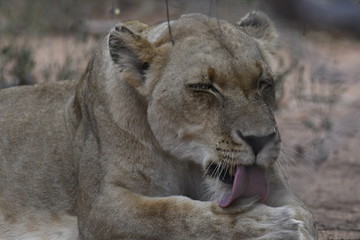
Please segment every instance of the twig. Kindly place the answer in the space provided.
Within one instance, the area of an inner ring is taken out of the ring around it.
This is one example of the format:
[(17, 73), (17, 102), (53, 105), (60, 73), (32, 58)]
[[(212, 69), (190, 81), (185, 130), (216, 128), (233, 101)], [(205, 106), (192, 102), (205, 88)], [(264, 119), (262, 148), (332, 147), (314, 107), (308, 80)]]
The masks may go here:
[(168, 29), (172, 45), (174, 45), (174, 40), (172, 34), (170, 22), (169, 11), (168, 0), (165, 0), (166, 4), (166, 11), (167, 17)]

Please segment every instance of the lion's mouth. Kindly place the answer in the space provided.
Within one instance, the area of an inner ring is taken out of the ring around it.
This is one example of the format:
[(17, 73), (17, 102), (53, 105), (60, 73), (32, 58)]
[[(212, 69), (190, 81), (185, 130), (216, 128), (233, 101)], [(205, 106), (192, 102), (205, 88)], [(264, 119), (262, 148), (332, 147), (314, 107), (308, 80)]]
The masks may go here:
[(234, 166), (220, 165), (212, 162), (207, 166), (206, 174), (212, 178), (217, 178), (224, 183), (231, 185), (231, 193), (226, 195), (218, 202), (220, 207), (228, 207), (232, 202), (241, 197), (257, 197), (259, 202), (264, 202), (268, 198), (269, 192), (269, 188), (265, 169), (260, 167), (256, 164), (249, 166), (240, 165)]
[(223, 183), (227, 184), (232, 185), (235, 179), (234, 172), (232, 169), (234, 167), (227, 167), (224, 165), (219, 165), (213, 162), (208, 165), (206, 173), (208, 176), (216, 178), (217, 176)]

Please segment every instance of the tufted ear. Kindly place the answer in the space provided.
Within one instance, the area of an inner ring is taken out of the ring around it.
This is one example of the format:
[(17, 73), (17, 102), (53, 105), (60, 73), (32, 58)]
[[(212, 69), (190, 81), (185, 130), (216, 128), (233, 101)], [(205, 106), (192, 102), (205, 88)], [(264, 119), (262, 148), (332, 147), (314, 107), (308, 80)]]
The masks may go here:
[(273, 23), (265, 13), (257, 11), (253, 11), (249, 13), (238, 22), (238, 25), (249, 35), (259, 40), (271, 51), (273, 51), (275, 47), (276, 43), (277, 33)]
[(134, 87), (138, 87), (142, 86), (145, 80), (145, 72), (149, 67), (155, 55), (155, 49), (153, 45), (144, 38), (132, 31), (124, 25), (119, 25), (114, 28), (111, 32), (109, 36), (108, 43), (110, 55), (113, 62), (118, 69), (121, 75), (121, 79), (125, 81), (128, 84)]

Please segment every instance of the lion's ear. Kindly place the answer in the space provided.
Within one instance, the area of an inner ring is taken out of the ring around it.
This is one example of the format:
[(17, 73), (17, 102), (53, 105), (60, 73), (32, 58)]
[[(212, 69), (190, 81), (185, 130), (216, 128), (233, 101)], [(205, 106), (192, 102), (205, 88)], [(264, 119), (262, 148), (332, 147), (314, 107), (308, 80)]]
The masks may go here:
[(277, 33), (273, 23), (265, 13), (257, 11), (253, 11), (249, 13), (238, 22), (238, 25), (249, 35), (256, 39), (260, 40), (265, 46), (269, 48), (270, 51), (273, 51), (275, 47), (276, 43)]
[(110, 55), (112, 60), (118, 69), (121, 75), (121, 79), (130, 85), (134, 87), (139, 87), (143, 85), (145, 78), (145, 72), (151, 64), (151, 62), (155, 55), (155, 49), (152, 44), (142, 37), (124, 26), (116, 26), (112, 31), (109, 36), (108, 42)]

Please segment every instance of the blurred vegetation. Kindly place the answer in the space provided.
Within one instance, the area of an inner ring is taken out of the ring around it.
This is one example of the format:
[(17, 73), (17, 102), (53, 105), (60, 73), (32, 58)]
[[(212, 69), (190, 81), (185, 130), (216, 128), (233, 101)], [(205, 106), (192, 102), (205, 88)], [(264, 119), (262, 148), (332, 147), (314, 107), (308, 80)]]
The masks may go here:
[[(38, 66), (38, 62), (35, 60), (39, 50), (32, 42), (38, 42), (50, 36), (60, 36), (73, 38), (80, 44), (87, 41), (90, 36), (86, 31), (85, 26), (85, 20), (95, 16), (100, 18), (104, 15), (109, 14), (109, 7), (118, 1), (76, 0), (78, 1), (66, 0), (57, 1), (51, 0), (0, 0), (0, 88), (2, 88), (19, 85), (34, 84), (40, 79), (50, 80), (54, 78), (58, 80), (78, 78), (84, 70), (79, 67), (79, 58), (75, 58), (71, 52), (64, 56), (64, 60), (59, 62), (55, 60), (50, 55), (47, 66)], [(90, 53), (88, 52), (81, 54), (89, 58)], [(36, 70), (41, 68), (40, 72)]]
[[(0, 58), (0, 89), (9, 86), (15, 85), (19, 85), (34, 84), (34, 79), (32, 73), (35, 63), (33, 57), (33, 53), (31, 49), (25, 46), (20, 46), (9, 44), (0, 48), (1, 57)], [(9, 78), (9, 81), (6, 81), (6, 78)]]
[(104, 5), (102, 1), (90, 0), (79, 0), (75, 1), (71, 0), (51, 1), (47, 0), (1, 0), (0, 5), (0, 10), (1, 22), (0, 29), (2, 33), (19, 34), (29, 34), (34, 35), (54, 33), (70, 33), (82, 31), (85, 17), (92, 15), (96, 15), (96, 12), (102, 12)]
[[(139, 6), (150, 6), (154, 3), (160, 3), (160, 0), (148, 0), (145, 5), (143, 0), (108, 0), (104, 1), (92, 0), (79, 0), (75, 1), (71, 0), (0, 0), (0, 88), (13, 86), (30, 84), (47, 81), (69, 79), (78, 79), (84, 70), (81, 66), (84, 66), (90, 57), (93, 48), (98, 38), (104, 34), (101, 31), (106, 31), (110, 28), (108, 23), (119, 20), (119, 16), (116, 15), (116, 11), (127, 9), (125, 12), (131, 13), (140, 8)], [(72, 43), (67, 43), (69, 50), (64, 53), (54, 53), (52, 52), (65, 50), (63, 48), (59, 50), (55, 42), (48, 44), (50, 46), (37, 46), (34, 43), (44, 42), (53, 36), (63, 38), (65, 43), (70, 38)], [(88, 26), (89, 20), (96, 20), (100, 25), (101, 32), (92, 31)], [(51, 52), (52, 56), (47, 56), (45, 61), (42, 51), (47, 51), (48, 48), (58, 49)], [(85, 45), (90, 41), (93, 46), (84, 50), (77, 49), (78, 46)], [(108, 21), (104, 26), (100, 23)], [(74, 52), (72, 49), (79, 50)], [(145, 12), (141, 10), (140, 14)], [(81, 56), (75, 56), (76, 53)], [(120, 17), (124, 17), (122, 13)]]

